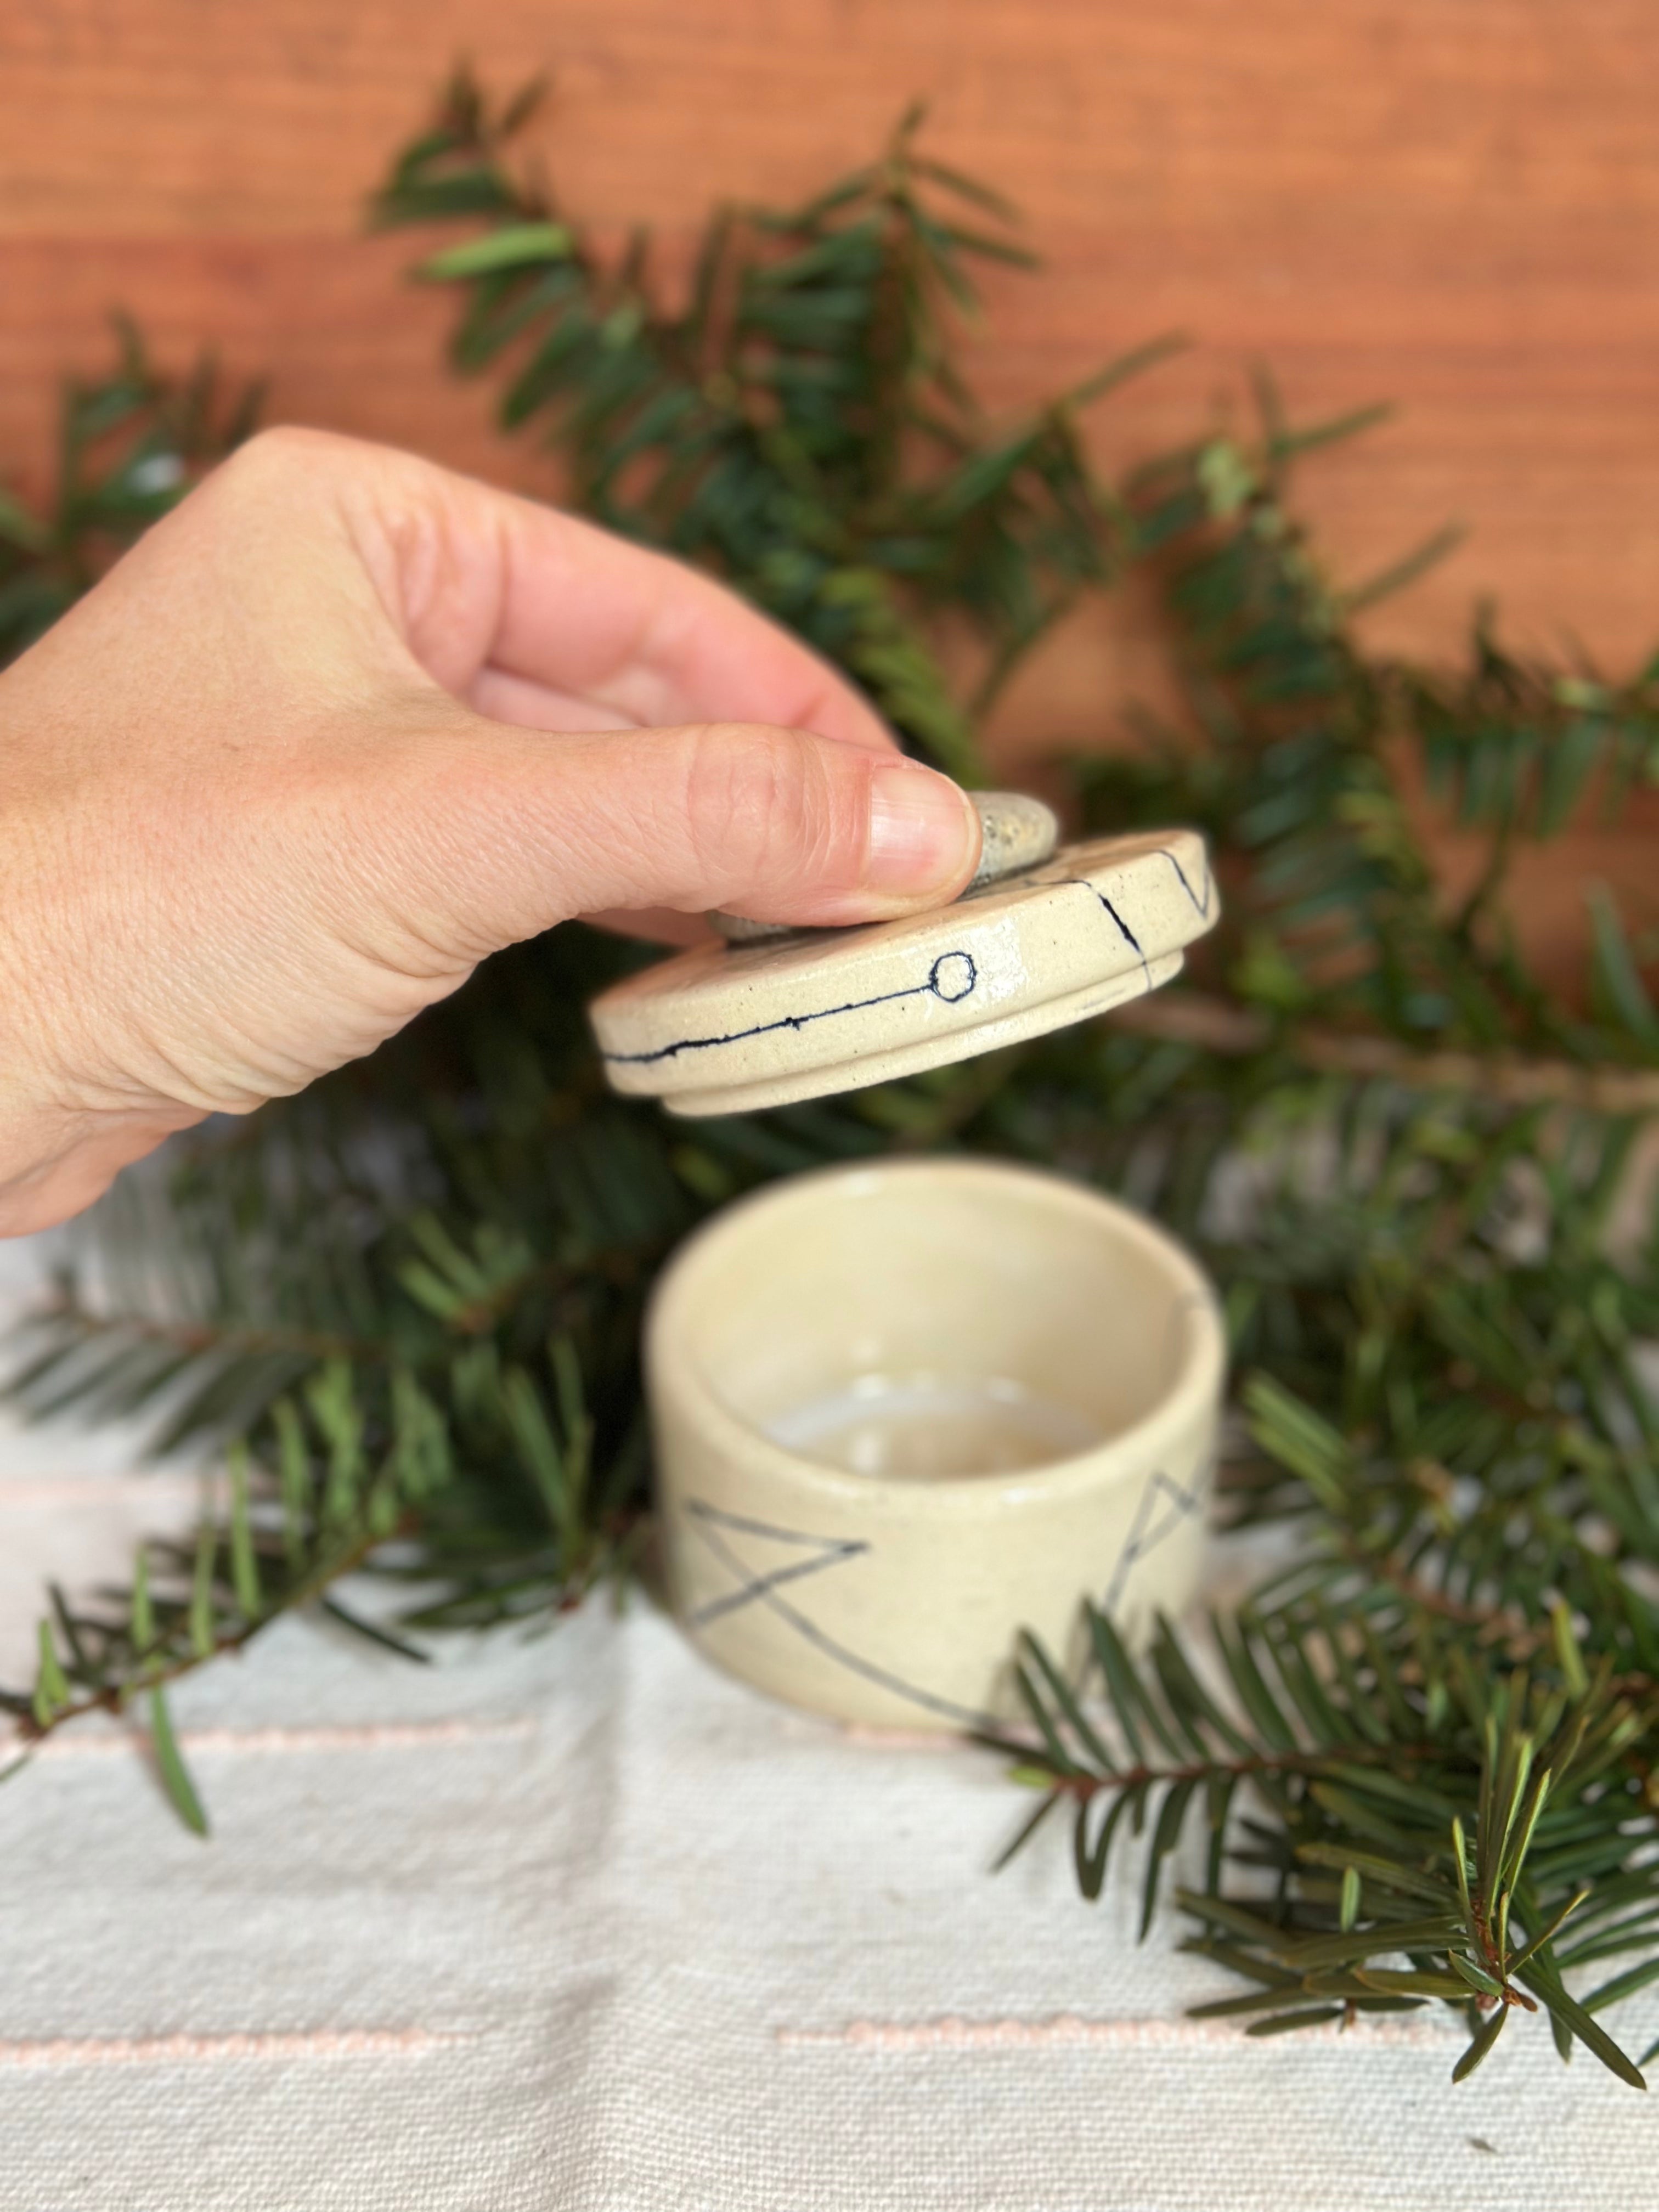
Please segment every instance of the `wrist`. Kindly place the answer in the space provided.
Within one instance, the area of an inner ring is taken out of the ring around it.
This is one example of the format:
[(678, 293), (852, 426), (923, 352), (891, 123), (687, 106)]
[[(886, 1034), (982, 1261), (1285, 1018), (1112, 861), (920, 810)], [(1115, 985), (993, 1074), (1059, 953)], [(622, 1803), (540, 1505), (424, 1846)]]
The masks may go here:
[[(20, 922), (29, 890), (23, 869), (0, 869), (9, 911), (0, 910), (0, 1238), (20, 1237), (56, 1225), (96, 1201), (122, 1168), (154, 1150), (169, 1133), (205, 1119), (204, 1112), (156, 1097), (100, 1106), (88, 1099), (39, 1025), (52, 992), (41, 989), (42, 958), (25, 948)], [(52, 988), (64, 988), (61, 975)], [(15, 842), (7, 857), (17, 858)]]
[(201, 1111), (170, 1106), (103, 1113), (79, 1112), (27, 1101), (9, 1081), (0, 1085), (0, 1238), (19, 1237), (60, 1224), (101, 1198), (120, 1170), (152, 1152), (169, 1135), (206, 1119)]

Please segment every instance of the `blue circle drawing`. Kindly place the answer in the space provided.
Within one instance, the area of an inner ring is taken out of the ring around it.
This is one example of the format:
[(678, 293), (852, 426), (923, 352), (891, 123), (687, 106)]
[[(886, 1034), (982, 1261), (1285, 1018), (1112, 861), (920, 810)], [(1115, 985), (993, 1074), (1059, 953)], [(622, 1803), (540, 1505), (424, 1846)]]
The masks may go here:
[(933, 965), (928, 978), (928, 988), (933, 994), (946, 1003), (956, 1003), (973, 992), (977, 980), (976, 967), (971, 957), (963, 951), (954, 951), (940, 956)]

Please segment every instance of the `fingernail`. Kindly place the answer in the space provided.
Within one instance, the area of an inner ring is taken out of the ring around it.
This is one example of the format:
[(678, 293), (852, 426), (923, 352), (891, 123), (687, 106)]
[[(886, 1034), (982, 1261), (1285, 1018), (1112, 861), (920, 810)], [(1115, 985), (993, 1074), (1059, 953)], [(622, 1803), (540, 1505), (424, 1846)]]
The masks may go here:
[(878, 766), (872, 778), (868, 842), (864, 874), (866, 888), (882, 892), (923, 896), (931, 890), (951, 889), (965, 878), (974, 861), (980, 842), (980, 820), (967, 793), (945, 776), (915, 763), (897, 760)]

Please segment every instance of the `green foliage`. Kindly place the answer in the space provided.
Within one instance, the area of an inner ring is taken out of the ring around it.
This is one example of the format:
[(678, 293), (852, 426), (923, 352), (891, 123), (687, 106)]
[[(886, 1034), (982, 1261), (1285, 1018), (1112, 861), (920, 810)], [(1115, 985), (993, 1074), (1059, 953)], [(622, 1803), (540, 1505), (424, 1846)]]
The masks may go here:
[(1457, 681), (1414, 673), (1410, 678), (1410, 702), (1432, 790), (1452, 806), (1462, 824), (1547, 838), (1559, 831), (1580, 808), (1592, 779), (1597, 780), (1607, 818), (1612, 818), (1634, 787), (1659, 780), (1659, 660), (1650, 661), (1630, 683), (1609, 684), (1591, 672), (1559, 672), (1520, 663), (1504, 653), (1484, 615), (1476, 629), (1469, 672)]
[[(1614, 807), (1635, 781), (1659, 781), (1659, 667), (1622, 686), (1546, 675), (1505, 657), (1484, 617), (1475, 630), (1468, 675), (1430, 675), (1368, 658), (1353, 634), (1352, 614), (1415, 574), (1447, 542), (1437, 538), (1383, 577), (1346, 594), (1330, 584), (1286, 502), (1289, 470), (1297, 453), (1367, 425), (1362, 416), (1298, 433), (1285, 426), (1271, 386), (1262, 384), (1261, 434), (1249, 441), (1224, 436), (1138, 472), (1126, 489), (1138, 545), (1159, 574), (1188, 713), (1176, 730), (1142, 719), (1140, 747), (1091, 758), (1079, 768), (1091, 818), (1103, 825), (1192, 818), (1206, 829), (1234, 891), (1224, 933), (1201, 956), (1234, 996), (1276, 1023), (1291, 1017), (1395, 1036), (1410, 1046), (1558, 1053), (1575, 1062), (1650, 1066), (1659, 1028), (1610, 901), (1599, 903), (1587, 994), (1590, 1018), (1528, 970), (1503, 896), (1516, 838), (1551, 836), (1597, 796)], [(1415, 757), (1424, 781), (1487, 847), (1474, 891), (1455, 908), (1443, 898), (1402, 769)]]
[(27, 648), (96, 580), (112, 559), (180, 499), (205, 469), (253, 428), (261, 395), (254, 386), (225, 404), (213, 362), (204, 356), (187, 380), (175, 382), (152, 368), (137, 331), (124, 319), (117, 321), (118, 358), (113, 370), (98, 383), (66, 382), (61, 406), (54, 494), (46, 512), (37, 512), (0, 483), (0, 666)]
[[(1046, 1651), (1028, 1638), (1017, 1678), (1042, 1748), (1014, 1745), (1020, 1778), (1045, 1793), (1016, 1848), (1056, 1806), (1071, 1807), (1076, 1876), (1085, 1898), (1100, 1896), (1115, 1845), (1149, 1830), (1141, 1885), (1141, 1933), (1151, 1926), (1169, 1864), (1189, 1826), (1206, 1838), (1204, 1877), (1176, 1896), (1195, 1929), (1186, 1943), (1249, 1984), (1242, 1993), (1196, 2007), (1196, 2017), (1240, 2019), (1252, 2036), (1444, 2002), (1465, 2015), (1471, 2039), (1452, 2077), (1461, 2081), (1486, 2057), (1512, 2010), (1545, 2011), (1565, 2056), (1575, 2039), (1632, 2087), (1644, 2080), (1595, 2015), (1659, 1977), (1659, 1904), (1644, 1858), (1652, 1829), (1632, 1753), (1659, 1718), (1659, 1682), (1618, 1677), (1577, 1648), (1571, 1628), (1539, 1669), (1476, 1667), (1466, 1623), (1425, 1632), (1422, 1608), (1382, 1583), (1338, 1593), (1317, 1565), (1211, 1629), (1221, 1681), (1212, 1686), (1166, 1622), (1138, 1664), (1104, 1613), (1085, 1607), (1103, 1711), (1095, 1715)], [(1573, 1996), (1563, 1975), (1633, 1954), (1639, 1961)]]
[(618, 262), (608, 261), (538, 185), (514, 173), (511, 142), (535, 112), (535, 88), (496, 113), (465, 75), (452, 84), (434, 127), (398, 159), (374, 204), (381, 225), (462, 222), (483, 228), (416, 267), (419, 280), (455, 287), (464, 301), (451, 349), (458, 370), (501, 374), (501, 424), (510, 431), (534, 422), (562, 449), (575, 501), (610, 526), (714, 569), (854, 674), (894, 726), (967, 779), (978, 767), (969, 721), (946, 684), (921, 625), (946, 610), (982, 641), (980, 708), (1083, 588), (1107, 581), (1122, 556), (1122, 516), (1089, 471), (1077, 428), (1079, 410), (1168, 349), (1164, 341), (1143, 349), (998, 435), (985, 424), (952, 361), (951, 323), (976, 314), (975, 266), (1029, 263), (1002, 202), (915, 149), (921, 111), (906, 115), (882, 159), (795, 210), (722, 212), (708, 226), (684, 305), (668, 305), (640, 234)]
[[(10, 1392), (33, 1413), (155, 1413), (162, 1449), (204, 1438), (240, 1438), (264, 1479), (251, 1486), (248, 1459), (235, 1455), (222, 1517), (192, 1547), (154, 1547), (142, 1570), (143, 1612), (61, 1613), (69, 1695), (0, 1698), (43, 1728), (119, 1699), (126, 1683), (180, 1674), (318, 1597), (365, 1560), (425, 1587), (414, 1626), (440, 1627), (554, 1614), (627, 1562), (636, 1514), (644, 1450), (635, 1359), (638, 1307), (652, 1267), (695, 1215), (650, 1116), (606, 1097), (576, 1030), (580, 988), (552, 960), (527, 954), (503, 963), (446, 1018), (418, 1027), (364, 1071), (199, 1148), (162, 1188), (138, 1176), (123, 1188), (101, 1228), (95, 1295), (76, 1277), (14, 1342)], [(394, 1100), (429, 1099), (429, 1112), (398, 1126)], [(593, 941), (597, 957), (632, 957)]]
[[(661, 1256), (708, 1210), (766, 1179), (826, 1160), (962, 1145), (1043, 1164), (1130, 1198), (1188, 1237), (1222, 1287), (1234, 1340), (1239, 1444), (1223, 1476), (1229, 1518), (1285, 1524), (1296, 1563), (1197, 1638), (1162, 1626), (1142, 1656), (1092, 1607), (1082, 1676), (1029, 1644), (1018, 1669), (1029, 1724), (1002, 1745), (1041, 1795), (1030, 1832), (1066, 1807), (1085, 1898), (1139, 1832), (1144, 1923), (1152, 1922), (1176, 1850), (1203, 1857), (1176, 1898), (1199, 1948), (1243, 1988), (1207, 2008), (1260, 2033), (1441, 2002), (1468, 2017), (1468, 2072), (1518, 2010), (1639, 2081), (1601, 2016), (1658, 1977), (1659, 1455), (1646, 1348), (1659, 1334), (1659, 1226), (1632, 1169), (1659, 1094), (1659, 1026), (1638, 943), (1598, 896), (1583, 991), (1565, 994), (1528, 968), (1505, 903), (1513, 853), (1654, 779), (1659, 668), (1623, 683), (1518, 662), (1482, 618), (1464, 669), (1424, 672), (1367, 654), (1353, 618), (1434, 557), (1439, 540), (1354, 590), (1333, 584), (1294, 514), (1292, 468), (1371, 417), (1296, 429), (1263, 383), (1257, 417), (1108, 482), (1081, 446), (1077, 412), (1115, 372), (998, 433), (980, 418), (953, 363), (975, 267), (1014, 255), (1000, 204), (921, 155), (910, 117), (877, 162), (800, 210), (716, 216), (680, 305), (638, 241), (617, 259), (509, 161), (532, 98), (497, 112), (463, 78), (379, 196), (382, 221), (461, 225), (417, 272), (459, 294), (458, 367), (501, 376), (505, 427), (535, 423), (590, 513), (722, 574), (849, 672), (910, 739), (968, 774), (977, 713), (1060, 611), (1133, 567), (1155, 592), (1182, 710), (1074, 769), (1080, 810), (1102, 829), (1187, 819), (1208, 832), (1226, 885), (1228, 919), (1194, 965), (1199, 983), (1111, 1021), (848, 1098), (682, 1128), (605, 1092), (578, 1010), (637, 954), (574, 927), (505, 955), (379, 1054), (233, 1130), (209, 1130), (100, 1213), (84, 1264), (14, 1346), (13, 1395), (34, 1412), (153, 1413), (162, 1443), (231, 1447), (228, 1474), (192, 1541), (144, 1547), (131, 1588), (43, 1624), (34, 1681), (6, 1695), (27, 1736), (142, 1696), (309, 1605), (416, 1659), (434, 1632), (510, 1622), (537, 1628), (628, 1567), (641, 1528), (646, 1454), (635, 1359), (641, 1304)], [(1486, 864), (1461, 906), (1442, 896), (1413, 793), (1423, 782), (1485, 846)], [(76, 459), (58, 507), (58, 605), (98, 569)], [(159, 1701), (150, 1708), (157, 1765), (183, 1818), (205, 1825)], [(980, 650), (965, 704), (934, 648), (965, 629)], [(342, 1595), (356, 1569), (380, 1576), (394, 1611)]]

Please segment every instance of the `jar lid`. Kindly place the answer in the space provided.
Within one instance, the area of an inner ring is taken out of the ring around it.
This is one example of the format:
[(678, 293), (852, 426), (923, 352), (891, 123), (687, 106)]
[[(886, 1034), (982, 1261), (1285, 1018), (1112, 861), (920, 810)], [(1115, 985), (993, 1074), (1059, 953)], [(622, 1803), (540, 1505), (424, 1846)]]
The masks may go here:
[(1213, 927), (1220, 911), (1202, 838), (1179, 830), (1089, 841), (1061, 848), (1041, 864), (969, 891), (951, 905), (896, 921), (696, 948), (635, 975), (602, 994), (589, 1009), (610, 1084), (621, 1093), (658, 1097), (676, 1115), (709, 1115), (775, 1106), (860, 1088), (979, 1054), (1091, 1017), (1159, 987), (1181, 970), (1184, 947)]

